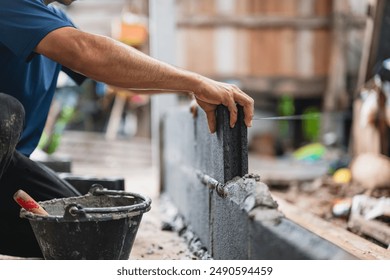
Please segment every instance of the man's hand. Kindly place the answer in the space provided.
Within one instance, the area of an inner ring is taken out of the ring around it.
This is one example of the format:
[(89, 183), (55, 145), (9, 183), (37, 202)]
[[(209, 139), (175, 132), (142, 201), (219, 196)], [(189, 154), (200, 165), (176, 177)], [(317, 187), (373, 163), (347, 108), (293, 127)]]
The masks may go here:
[(218, 104), (222, 104), (227, 107), (230, 113), (230, 125), (233, 129), (237, 120), (237, 108), (236, 103), (244, 107), (244, 120), (247, 127), (251, 127), (254, 109), (254, 102), (252, 98), (240, 90), (237, 86), (219, 82), (203, 77), (201, 77), (201, 87), (196, 91), (194, 91), (195, 98), (199, 106), (205, 111), (210, 132), (213, 133), (216, 131), (216, 116), (215, 112)]

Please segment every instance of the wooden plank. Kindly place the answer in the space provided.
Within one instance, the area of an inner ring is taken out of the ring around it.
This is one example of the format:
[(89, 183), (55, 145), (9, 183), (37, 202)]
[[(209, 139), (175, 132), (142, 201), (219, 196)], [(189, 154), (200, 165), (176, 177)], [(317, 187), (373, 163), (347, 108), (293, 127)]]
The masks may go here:
[(236, 61), (237, 65), (236, 72), (235, 74), (239, 76), (249, 76), (250, 74), (250, 63), (251, 59), (249, 50), (250, 42), (250, 34), (246, 29), (242, 28), (238, 28), (237, 31), (236, 52), (235, 54), (237, 58)]
[(286, 27), (303, 29), (301, 28), (310, 29), (328, 27), (330, 24), (330, 19), (327, 17), (312, 17), (302, 18), (282, 16), (284, 17), (267, 15), (268, 16), (247, 16), (249, 15), (232, 17), (230, 16), (217, 16), (211, 17), (203, 15), (199, 15), (178, 20), (178, 28), (189, 27), (210, 27), (229, 26), (234, 27), (257, 28), (267, 28), (271, 27), (275, 28)]
[(250, 64), (251, 74), (255, 76), (271, 76), (278, 75), (277, 67), (278, 67), (279, 60), (278, 56), (282, 47), (279, 43), (276, 35), (274, 29), (266, 29), (259, 31), (251, 31), (251, 38), (250, 55), (251, 59)]
[[(204, 15), (197, 14), (199, 15), (178, 19), (177, 24), (178, 28), (191, 27), (196, 27), (200, 28), (211, 27), (238, 27), (251, 29), (282, 28), (287, 27), (297, 29), (313, 29), (328, 28), (332, 25), (331, 20), (328, 16), (310, 16), (301, 18), (293, 16), (253, 15), (235, 15), (234, 17), (221, 15), (211, 16)], [(353, 16), (346, 16), (344, 19), (350, 28), (361, 29), (366, 25), (363, 17)]]
[(250, 1), (236, 1), (236, 15), (240, 15), (241, 16), (243, 15), (247, 15), (250, 10)]
[[(380, 31), (379, 27), (381, 23), (385, 4), (385, 0), (368, 0), (369, 5), (370, 9), (369, 9), (366, 21), (366, 27), (364, 37), (363, 51), (360, 64), (358, 80), (357, 85), (357, 90), (358, 90), (372, 77), (372, 71), (374, 62), (376, 57), (376, 53), (378, 46)], [(358, 95), (358, 91), (356, 90), (356, 95)]]
[[(216, 28), (214, 32), (215, 39), (214, 44), (214, 53), (215, 55), (214, 60), (215, 64), (216, 72), (223, 74), (229, 75), (233, 75), (237, 74), (237, 61), (239, 52), (237, 50), (238, 48), (242, 48), (242, 44), (238, 44), (238, 32), (237, 28), (227, 27), (221, 28)], [(230, 16), (235, 13), (235, 0), (215, 0), (216, 14)]]
[(302, 210), (280, 198), (274, 195), (273, 196), (279, 205), (279, 210), (285, 214), (287, 218), (307, 229), (338, 246), (358, 258), (364, 260), (390, 260), (390, 251), (376, 245), (342, 228), (332, 224), (308, 212)]
[[(257, 76), (270, 76), (274, 71), (274, 54), (273, 50), (269, 48), (270, 44), (273, 44), (272, 39), (272, 35), (273, 29), (268, 28), (261, 30), (247, 30), (250, 34), (249, 50), (250, 54), (250, 74)], [(267, 14), (269, 8), (268, 5), (268, 0), (264, 1), (253, 1), (251, 9), (249, 13), (256, 16), (263, 14)]]
[(210, 15), (214, 16), (216, 13), (215, 1), (203, 0), (196, 0), (196, 2), (198, 6), (197, 14), (203, 14)]
[(297, 66), (299, 59), (297, 55), (297, 39), (298, 41), (297, 35), (295, 31), (289, 28), (285, 28), (280, 30), (280, 43), (282, 47), (279, 55), (280, 57), (280, 62), (282, 66), (278, 75), (288, 77), (292, 77), (296, 76), (296, 72)]
[(266, 93), (275, 96), (281, 96), (288, 94), (296, 98), (315, 97), (322, 97), (324, 92), (326, 83), (326, 77), (310, 77), (306, 78), (282, 76), (270, 76), (266, 77), (262, 76), (237, 76), (233, 77), (213, 75), (209, 77), (219, 80), (226, 80), (233, 79), (238, 81), (244, 91), (250, 92), (253, 94), (259, 93), (260, 94)]
[(115, 91), (114, 104), (112, 109), (110, 115), (106, 131), (105, 136), (107, 140), (115, 140), (119, 131), (119, 127), (120, 125), (127, 100), (127, 95), (125, 91), (126, 90), (117, 90), (119, 91)]
[(331, 36), (329, 29), (322, 28), (324, 29), (319, 29), (314, 31), (313, 37), (313, 51), (314, 61), (313, 76), (327, 76), (329, 69), (330, 54)]
[[(363, 51), (359, 72), (358, 81), (355, 94), (360, 100), (360, 93), (364, 87), (369, 87), (370, 81), (374, 74), (376, 63), (380, 61), (386, 57), (383, 52), (387, 52), (387, 36), (384, 32), (388, 30), (387, 25), (389, 11), (390, 7), (388, 1), (380, 0), (371, 0), (370, 3), (369, 17), (367, 19), (367, 26), (365, 32)], [(379, 153), (388, 155), (388, 128), (384, 119), (380, 118), (379, 122), (374, 125), (370, 125), (366, 127), (362, 128), (357, 118), (353, 124), (354, 134), (352, 139), (354, 152), (360, 152), (367, 149), (375, 150), (379, 150)], [(378, 103), (379, 107), (379, 115), (383, 114), (385, 105), (385, 97), (383, 93), (379, 92), (379, 99)], [(358, 102), (354, 102), (354, 111), (360, 115), (361, 106)], [(370, 142), (368, 138), (370, 134), (373, 140)], [(362, 132), (367, 132), (371, 134), (363, 133)]]
[[(225, 5), (221, 11), (221, 1), (196, 1), (180, 1), (180, 6), (186, 5), (192, 12), (187, 11), (177, 22), (180, 35), (181, 52), (180, 56), (181, 66), (206, 75), (230, 74), (240, 76), (254, 76), (269, 77), (273, 76), (296, 77), (327, 76), (329, 67), (330, 43), (329, 29), (331, 22), (329, 10), (332, 5), (329, 1), (317, 1), (310, 5), (310, 11), (304, 14), (300, 13), (299, 7), (307, 10), (307, 4), (312, 2), (308, 0), (288, 0), (284, 1), (264, 0), (260, 1), (256, 0), (239, 1), (235, 0), (235, 12), (227, 11)], [(218, 53), (218, 43), (221, 39), (233, 41), (234, 46), (230, 50), (226, 49), (222, 53)], [(221, 58), (232, 51), (231, 58), (221, 64)], [(233, 2), (228, 2), (227, 6), (231, 6)], [(345, 19), (349, 23), (353, 20)], [(227, 67), (222, 67), (225, 63)]]
[[(333, 19), (332, 40), (328, 81), (327, 88), (324, 99), (324, 109), (327, 111), (334, 111), (347, 108), (349, 104), (348, 95), (346, 89), (346, 65), (347, 65), (345, 48), (346, 42), (346, 26), (344, 22), (343, 15), (347, 13), (347, 6), (345, 1), (341, 1), (333, 0), (334, 8), (333, 12), (334, 14)], [(327, 124), (331, 126), (333, 124)]]
[(358, 215), (352, 215), (349, 220), (348, 225), (352, 230), (365, 235), (373, 238), (379, 241), (384, 244), (389, 245), (390, 245), (390, 227), (385, 224), (378, 221), (372, 220), (367, 220)]
[(253, 13), (259, 14), (259, 13), (263, 14), (282, 15), (295, 15), (296, 4), (297, 0), (280, 0), (276, 1), (272, 0), (251, 0), (253, 1), (248, 1), (250, 6), (250, 11)]
[[(329, 66), (331, 54), (331, 49), (332, 39), (331, 35), (330, 26), (329, 27), (317, 29), (313, 31), (313, 54), (314, 60), (313, 71), (313, 75), (318, 76), (328, 76), (329, 70)], [(331, 17), (333, 5), (333, 2), (328, 0), (317, 0), (314, 4), (313, 15), (323, 17)]]
[(186, 57), (186, 65), (184, 65), (185, 68), (208, 76), (209, 75), (215, 74), (214, 53), (214, 30), (211, 28), (200, 29), (194, 28), (187, 28), (185, 36), (186, 38), (184, 44), (186, 48), (187, 52)]
[(280, 0), (276, 1), (272, 0), (253, 0), (254, 4), (253, 9), (256, 13), (260, 12), (260, 13), (276, 15), (294, 15), (295, 13), (295, 8), (297, 0)]
[[(313, 75), (313, 69), (314, 67), (313, 62), (315, 58), (314, 54), (313, 43), (313, 30), (306, 30), (300, 29), (296, 31), (297, 33), (297, 39), (296, 43), (297, 55), (296, 53), (298, 63), (296, 68), (298, 76), (308, 77)], [(298, 18), (304, 18), (312, 16), (314, 8), (314, 2), (309, 0), (300, 0), (298, 7)]]
[(333, 6), (333, 2), (328, 0), (316, 0), (314, 4), (315, 5), (314, 10), (316, 16), (330, 16), (332, 12)]

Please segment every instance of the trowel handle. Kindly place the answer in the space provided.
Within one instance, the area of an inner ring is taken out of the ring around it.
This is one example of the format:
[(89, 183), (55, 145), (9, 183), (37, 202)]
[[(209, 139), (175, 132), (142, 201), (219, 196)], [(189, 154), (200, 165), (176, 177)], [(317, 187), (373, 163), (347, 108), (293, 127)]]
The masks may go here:
[(14, 195), (13, 197), (16, 202), (23, 208), (28, 211), (38, 215), (46, 216), (50, 215), (32, 198), (32, 197), (22, 190), (18, 190)]

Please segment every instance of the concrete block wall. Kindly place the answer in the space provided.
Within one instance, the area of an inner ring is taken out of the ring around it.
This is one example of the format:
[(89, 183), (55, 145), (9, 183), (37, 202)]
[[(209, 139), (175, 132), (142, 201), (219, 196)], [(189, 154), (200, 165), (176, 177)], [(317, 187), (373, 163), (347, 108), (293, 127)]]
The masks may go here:
[(162, 139), (161, 148), (162, 165), (161, 169), (163, 193), (167, 195), (173, 203), (189, 228), (199, 239), (213, 259), (354, 259), (347, 252), (285, 218), (281, 212), (277, 210), (277, 205), (270, 194), (267, 186), (259, 181), (257, 176), (248, 175), (248, 169), (247, 130), (243, 121), (243, 111), (239, 108), (239, 118), (235, 128), (231, 129), (229, 125), (229, 113), (225, 107), (220, 106), (217, 111), (218, 126), (215, 134), (209, 134), (205, 113), (199, 109), (198, 117), (194, 119), (187, 108), (169, 112), (164, 116), (161, 126)]

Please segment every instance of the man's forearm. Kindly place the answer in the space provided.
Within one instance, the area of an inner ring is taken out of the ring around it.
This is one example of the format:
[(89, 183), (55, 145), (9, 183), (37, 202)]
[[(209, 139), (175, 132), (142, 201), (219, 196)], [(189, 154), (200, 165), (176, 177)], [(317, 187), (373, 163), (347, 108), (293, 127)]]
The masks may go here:
[(56, 61), (69, 68), (95, 80), (116, 86), (125, 88), (169, 90), (187, 92), (200, 86), (200, 79), (198, 75), (172, 66), (168, 64), (158, 61), (126, 45), (106, 37), (83, 32), (73, 28), (66, 27), (52, 32), (45, 37), (37, 47), (36, 51)]

